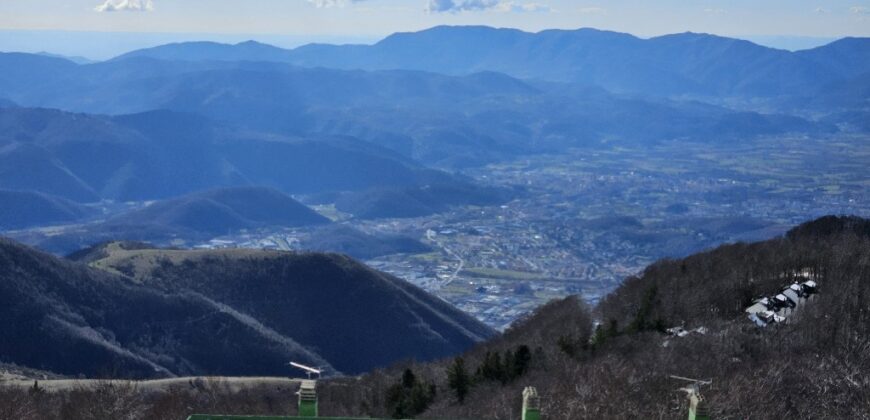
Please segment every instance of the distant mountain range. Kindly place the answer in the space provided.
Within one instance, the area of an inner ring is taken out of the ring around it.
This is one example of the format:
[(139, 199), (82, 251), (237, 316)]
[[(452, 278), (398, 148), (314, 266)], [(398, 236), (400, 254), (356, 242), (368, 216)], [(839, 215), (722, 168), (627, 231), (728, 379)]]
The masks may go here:
[(75, 255), (80, 262), (62, 260), (4, 239), (0, 239), (0, 315), (4, 321), (0, 326), (0, 358), (5, 362), (61, 374), (139, 378), (184, 375), (285, 375), (288, 359), (325, 367), (332, 373), (359, 373), (403, 359), (427, 360), (455, 353), (495, 334), (490, 328), (406, 282), (365, 267), (345, 257), (323, 254), (299, 254), (247, 250), (186, 252), (149, 249), (137, 244), (111, 243)]
[(159, 199), (217, 187), (245, 185), (266, 185), (291, 193), (305, 193), (364, 189), (382, 186), (390, 187), (420, 185), (432, 182), (453, 182), (453, 177), (445, 173), (427, 169), (390, 151), (368, 143), (326, 136), (316, 139), (295, 138), (234, 130), (195, 115), (162, 111), (112, 118), (40, 109), (2, 108), (0, 112), (0, 188), (38, 191), (81, 202), (96, 201), (102, 199), (129, 200)]
[(145, 57), (167, 60), (264, 61), (282, 62), (308, 67), (324, 67), (341, 69), (384, 70), (392, 69), (419, 70), (456, 75), (487, 71), (501, 72), (519, 78), (578, 83), (601, 86), (612, 91), (651, 94), (675, 94), (761, 96), (792, 94), (797, 89), (819, 86), (855, 77), (870, 70), (870, 38), (847, 38), (810, 50), (792, 52), (765, 47), (747, 41), (706, 34), (686, 33), (642, 39), (628, 34), (584, 28), (576, 30), (549, 30), (533, 34), (513, 29), (440, 26), (419, 32), (394, 34), (373, 45), (331, 45), (315, 44), (288, 50), (254, 42), (229, 45), (202, 42), (174, 44), (136, 51), (120, 56), (116, 60)]
[[(177, 126), (174, 121), (156, 121), (167, 114), (140, 114), (157, 108), (200, 115), (225, 126), (308, 139), (339, 136), (375, 144), (423, 164), (451, 167), (473, 166), (538, 152), (558, 152), (570, 147), (593, 147), (605, 143), (647, 144), (674, 139), (709, 142), (751, 141), (756, 136), (797, 132), (815, 134), (834, 132), (839, 121), (812, 121), (771, 111), (763, 114), (678, 99), (650, 96), (616, 95), (600, 88), (568, 83), (522, 80), (490, 71), (456, 77), (411, 70), (366, 71), (301, 68), (285, 63), (240, 61), (172, 61), (136, 56), (81, 67), (64, 60), (17, 54), (0, 54), (0, 71), (8, 71), (0, 83), (0, 95), (22, 106), (59, 108), (69, 111), (108, 114), (140, 113), (132, 121), (140, 131), (146, 119), (149, 126), (164, 127), (161, 135), (181, 136), (164, 128)], [(241, 156), (275, 157), (274, 142), (260, 142)], [(656, 87), (666, 82), (655, 78)], [(112, 122), (127, 124), (124, 118)]]

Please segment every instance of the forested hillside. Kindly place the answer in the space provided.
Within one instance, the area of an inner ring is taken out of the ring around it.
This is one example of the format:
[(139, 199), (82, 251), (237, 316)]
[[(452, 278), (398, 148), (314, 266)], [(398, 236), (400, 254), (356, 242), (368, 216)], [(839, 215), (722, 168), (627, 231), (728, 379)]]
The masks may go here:
[[(682, 418), (687, 413), (685, 394), (677, 390), (685, 383), (669, 378), (674, 375), (713, 380), (701, 390), (713, 418), (758, 418), (759, 413), (776, 413), (776, 417), (811, 419), (863, 418), (870, 409), (870, 378), (870, 248), (870, 221), (851, 217), (826, 217), (794, 228), (785, 236), (765, 242), (727, 245), (683, 259), (660, 261), (627, 282), (592, 309), (576, 297), (553, 301), (505, 332), (457, 357), (430, 363), (405, 362), (358, 377), (337, 378), (319, 382), (321, 415), (342, 415), (445, 419), (515, 419), (520, 411), (522, 388), (534, 385), (541, 394), (544, 413), (547, 419)], [(183, 417), (192, 411), (249, 414), (293, 414), (292, 397), (264, 388), (235, 390), (219, 381), (161, 393), (141, 393), (131, 386), (100, 386), (93, 390), (53, 393), (1, 390), (0, 413), (26, 413), (17, 418), (59, 418), (39, 415), (67, 409), (81, 419), (84, 411), (115, 415)], [(787, 322), (760, 328), (748, 320), (743, 310), (756, 296), (773, 294), (783, 286), (809, 277), (817, 280), (819, 292)], [(667, 327), (681, 326), (690, 333), (683, 336), (666, 334)]]
[[(510, 419), (519, 413), (523, 386), (536, 386), (543, 397), (545, 416), (550, 419), (681, 418), (687, 411), (686, 394), (676, 391), (686, 383), (671, 379), (670, 375), (713, 380), (712, 386), (701, 388), (713, 418), (757, 418), (760, 412), (801, 419), (862, 418), (870, 409), (870, 378), (870, 292), (870, 220), (827, 217), (797, 227), (781, 238), (759, 243), (728, 245), (683, 259), (661, 261), (647, 268), (639, 277), (632, 278), (592, 309), (574, 297), (552, 302), (498, 337), (458, 357), (431, 364), (404, 365), (364, 376), (356, 392), (349, 395), (339, 379), (323, 402), (330, 412), (358, 413), (360, 405), (376, 415), (415, 414), (417, 418)], [(787, 323), (760, 328), (748, 320), (744, 311), (754, 297), (776, 293), (782, 286), (804, 277), (794, 277), (795, 272), (806, 269), (818, 282), (820, 292)], [(419, 383), (435, 385), (437, 394), (395, 392), (406, 367), (410, 369)], [(456, 361), (461, 359), (468, 379), (468, 392), (460, 403), (455, 382)], [(683, 338), (667, 334), (665, 330), (679, 325), (691, 332)]]
[(454, 354), (493, 335), (495, 331), (446, 303), (405, 282), (339, 255), (251, 250), (197, 251), (158, 250), (141, 243), (107, 243), (73, 255), (69, 261), (0, 238), (0, 317), (7, 321), (0, 324), (0, 361), (71, 377), (158, 378), (191, 375), (277, 376), (285, 373), (288, 359), (323, 367), (333, 374), (364, 372), (408, 358), (427, 360)]

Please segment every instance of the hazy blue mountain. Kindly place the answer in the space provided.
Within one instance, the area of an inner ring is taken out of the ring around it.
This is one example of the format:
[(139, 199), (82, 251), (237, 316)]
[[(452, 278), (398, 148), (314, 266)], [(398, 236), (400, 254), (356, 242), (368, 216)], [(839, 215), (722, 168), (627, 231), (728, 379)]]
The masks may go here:
[[(44, 88), (48, 86), (58, 87), (54, 82), (60, 79), (65, 79), (67, 75), (75, 71), (79, 65), (61, 58), (48, 57), (35, 54), (17, 53), (0, 53), (0, 74), (4, 75), (0, 79), (0, 96), (18, 103), (15, 97), (27, 98), (34, 106), (41, 106), (41, 93), (46, 92)], [(41, 92), (35, 94), (34, 90)]]
[[(659, 67), (688, 81), (686, 88), (675, 87), (674, 93), (696, 93), (710, 95), (774, 96), (794, 93), (797, 89), (827, 79), (832, 80), (837, 76), (824, 73), (824, 69), (795, 53), (761, 46), (748, 41), (722, 37), (707, 34), (683, 33), (652, 38), (646, 41), (641, 53), (649, 67)], [(870, 67), (870, 61), (863, 65)]]
[(196, 375), (272, 376), (285, 374), (287, 359), (326, 367), (332, 372), (359, 373), (405, 359), (428, 360), (453, 355), (495, 334), (491, 329), (439, 299), (399, 279), (368, 268), (348, 258), (335, 255), (242, 250), (188, 252), (148, 249), (140, 244), (109, 243), (76, 255), (93, 266), (53, 257), (5, 239), (0, 240), (0, 315), (6, 321), (1, 324), (0, 358), (6, 362), (72, 376), (83, 375), (94, 377), (109, 372), (120, 379)]
[[(271, 226), (293, 227), (326, 224), (329, 220), (288, 196), (276, 190), (259, 187), (237, 187), (199, 192), (149, 205), (142, 209), (126, 213), (107, 221), (108, 226), (126, 226), (148, 232), (148, 225), (158, 225), (157, 230), (167, 229), (181, 232), (190, 231), (188, 235), (177, 235), (183, 237), (215, 236), (231, 231)], [(151, 240), (148, 238), (135, 238), (131, 237), (127, 239)]]
[(0, 190), (0, 230), (7, 230), (79, 221), (94, 214), (94, 210), (69, 200), (32, 191), (14, 191)]
[(449, 182), (453, 178), (445, 173), (427, 169), (391, 151), (365, 142), (327, 136), (314, 139), (280, 136), (233, 129), (196, 115), (159, 111), (112, 118), (41, 109), (9, 108), (0, 110), (0, 189), (39, 191), (83, 202), (101, 199), (136, 200), (165, 198), (217, 187), (252, 185), (265, 185), (290, 193), (314, 193), (333, 190), (353, 190), (384, 186), (412, 186), (438, 181)]
[(480, 26), (440, 26), (418, 32), (394, 34), (371, 46), (311, 44), (288, 51), (249, 42), (233, 46), (207, 43), (174, 44), (130, 53), (119, 58), (134, 56), (180, 60), (258, 60), (284, 62), (309, 67), (375, 70), (398, 69), (427, 71), (457, 75), (464, 75), (482, 71), (502, 72), (523, 79), (537, 79), (598, 85), (617, 92), (635, 92), (649, 94), (683, 94), (769, 96), (793, 93), (796, 88), (848, 78), (870, 69), (870, 40), (862, 38), (849, 38), (807, 51), (792, 52), (761, 46), (747, 41), (705, 34), (686, 33), (643, 39), (626, 34), (585, 28), (576, 30), (550, 30), (534, 33)]
[(97, 201), (99, 196), (95, 190), (73, 174), (63, 163), (56, 160), (47, 149), (34, 145), (17, 143), (5, 146), (0, 151), (0, 188), (12, 190), (37, 191), (70, 199), (81, 202)]
[(97, 62), (97, 61), (89, 59), (85, 57), (77, 56), (68, 56), (46, 52), (43, 51), (36, 54), (42, 56), (56, 58), (64, 59), (80, 65), (87, 64), (91, 64)]
[(211, 61), (288, 61), (289, 51), (281, 48), (252, 41), (248, 41), (233, 45), (211, 42), (193, 42), (175, 43), (133, 51), (114, 58), (120, 60), (137, 57), (145, 57), (165, 60), (198, 61), (202, 60)]
[(848, 37), (833, 42), (827, 45), (794, 53), (801, 57), (812, 61), (822, 67), (824, 71), (840, 80), (853, 78), (870, 71), (868, 67), (870, 63), (870, 38), (862, 38)]
[[(322, 138), (350, 137), (397, 152), (405, 159), (446, 167), (478, 165), (532, 153), (561, 151), (568, 147), (597, 146), (604, 142), (646, 144), (673, 139), (710, 142), (751, 141), (755, 136), (799, 132), (813, 135), (837, 130), (833, 125), (781, 115), (739, 112), (694, 101), (661, 99), (655, 96), (618, 94), (577, 83), (524, 81), (489, 70), (455, 77), (413, 70), (364, 71), (298, 67), (278, 62), (228, 61), (167, 61), (146, 57), (132, 57), (72, 68), (59, 74), (47, 84), (20, 73), (14, 88), (0, 93), (25, 106), (33, 104), (87, 112), (121, 113), (165, 109), (200, 115), (220, 124), (219, 130), (194, 122), (201, 135), (163, 113), (149, 113), (111, 121), (142, 133), (154, 147), (172, 149), (173, 153), (154, 152), (165, 159), (153, 165), (183, 180), (173, 195), (209, 188), (219, 179), (221, 185), (238, 185), (246, 176), (273, 187), (292, 193), (393, 186), (406, 163), (384, 162), (364, 171), (347, 154), (323, 145)], [(757, 91), (773, 87), (764, 81), (781, 69), (780, 64), (801, 59), (787, 52), (767, 49), (744, 41), (693, 34), (687, 34), (643, 40), (623, 34), (590, 30), (574, 31), (547, 31), (538, 35), (481, 28), (441, 28), (421, 33), (396, 35), (385, 40), (386, 45), (412, 43), (419, 37), (437, 39), (447, 35), (459, 37), (466, 31), (497, 34), (499, 39), (551, 40), (551, 46), (533, 51), (560, 60), (602, 56), (639, 47), (634, 53), (574, 68), (586, 77), (619, 78), (621, 72), (666, 94), (671, 86), (697, 86), (694, 92), (725, 96), (732, 87)], [(286, 156), (310, 156), (299, 152), (300, 140), (318, 140), (318, 159), (339, 159), (343, 165), (312, 165), (310, 158), (295, 161), (308, 169), (289, 176), (278, 167), (296, 168), (281, 160)], [(89, 179), (120, 179), (113, 171), (85, 180), (99, 197), (119, 183), (96, 185)], [(362, 177), (332, 176), (326, 168), (351, 168)], [(530, 63), (552, 71), (561, 67), (542, 59), (522, 59)], [(181, 126), (190, 140), (181, 141), (172, 128)], [(789, 79), (798, 84), (803, 66), (787, 64), (799, 76)], [(155, 195), (141, 185), (132, 196)], [(141, 165), (124, 166), (124, 171), (145, 171)], [(276, 134), (281, 137), (248, 134), (246, 130)], [(791, 86), (787, 89), (796, 95), (808, 91)], [(568, 47), (576, 49), (566, 55), (559, 52)], [(606, 67), (623, 59), (620, 68)], [(746, 62), (742, 67), (730, 65), (735, 61)], [(365, 154), (383, 155), (383, 151), (369, 151)], [(656, 71), (644, 74), (643, 65)], [(137, 160), (150, 153), (136, 152)], [(232, 158), (214, 159), (225, 153)], [(205, 143), (222, 146), (203, 148)]]

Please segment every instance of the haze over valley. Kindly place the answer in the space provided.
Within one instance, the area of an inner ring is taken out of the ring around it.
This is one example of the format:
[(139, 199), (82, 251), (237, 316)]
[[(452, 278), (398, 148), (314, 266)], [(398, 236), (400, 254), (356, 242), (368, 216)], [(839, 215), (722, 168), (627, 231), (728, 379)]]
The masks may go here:
[[(0, 418), (88, 418), (88, 407), (116, 407), (92, 418), (174, 418), (198, 411), (287, 415), (285, 377), (291, 360), (322, 370), (328, 415), (405, 418), (516, 418), (524, 385), (543, 389), (547, 419), (684, 417), (684, 397), (673, 397), (668, 375), (723, 380), (726, 385), (710, 393), (711, 412), (722, 418), (752, 417), (766, 406), (795, 418), (850, 417), (868, 407), (867, 353), (870, 186), (870, 37), (845, 23), (834, 38), (806, 26), (818, 46), (784, 50), (736, 37), (659, 29), (653, 22), (638, 26), (639, 36), (619, 30), (537, 23), (563, 15), (610, 22), (618, 9), (510, 1), (428, 0), (412, 31), (399, 24), (371, 44), (313, 43), (287, 48), (254, 39), (232, 43), (198, 40), (172, 29), (185, 4), (107, 0), (87, 13), (64, 11), (82, 22), (124, 22), (134, 28), (155, 17), (167, 18), (148, 36), (180, 40), (123, 52), (104, 60), (42, 52), (0, 52), (0, 315), (0, 405)], [(299, 2), (314, 16), (368, 13), (373, 26), (381, 13), (410, 15), (409, 8), (380, 9), (381, 0)], [(176, 379), (139, 388), (108, 382), (68, 387), (69, 378)], [(867, 6), (816, 10), (818, 19), (867, 19)], [(796, 403), (745, 391), (773, 387), (809, 398)], [(728, 10), (710, 8), (704, 16), (734, 21)], [(198, 16), (202, 23), (226, 12), (217, 5)], [(202, 383), (204, 376), (253, 377)], [(59, 380), (46, 391), (30, 380)], [(17, 2), (22, 18), (38, 12)], [(828, 385), (804, 386), (813, 377)]]
[[(785, 52), (739, 40), (700, 34), (678, 34), (645, 40), (625, 34), (588, 29), (534, 33), (482, 27), (438, 27), (426, 31), (393, 35), (371, 46), (307, 46), (289, 50), (251, 42), (238, 44), (182, 43), (131, 52), (104, 62), (80, 65), (60, 58), (22, 54), (2, 54), (0, 92), (9, 102), (0, 112), (3, 130), (2, 189), (38, 196), (9, 199), (20, 208), (6, 223), (7, 235), (61, 255), (107, 240), (141, 240), (164, 246), (195, 248), (231, 247), (334, 251), (351, 254), (445, 298), (501, 330), (519, 316), (551, 298), (577, 292), (594, 302), (656, 258), (681, 256), (725, 242), (773, 237), (796, 223), (827, 214), (867, 214), (866, 88), (870, 43), (860, 38), (843, 39), (811, 50)], [(220, 188), (269, 187), (272, 191), (251, 190), (228, 204), (212, 197)], [(321, 214), (296, 218), (292, 196)]]

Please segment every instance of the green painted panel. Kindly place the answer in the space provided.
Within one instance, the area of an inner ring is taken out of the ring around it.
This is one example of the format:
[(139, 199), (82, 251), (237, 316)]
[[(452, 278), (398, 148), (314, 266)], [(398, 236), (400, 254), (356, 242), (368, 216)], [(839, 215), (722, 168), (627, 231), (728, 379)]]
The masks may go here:
[(316, 400), (312, 401), (308, 401), (300, 399), (298, 407), (300, 417), (318, 417), (318, 404)]
[(526, 409), (523, 413), (522, 420), (541, 420), (541, 415), (539, 410), (535, 409)]

